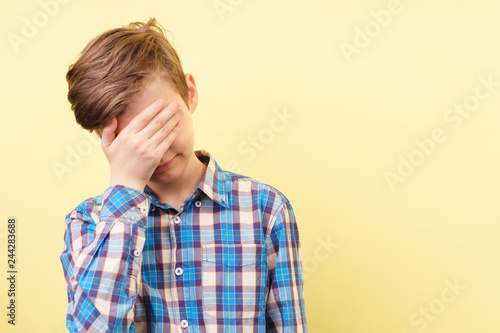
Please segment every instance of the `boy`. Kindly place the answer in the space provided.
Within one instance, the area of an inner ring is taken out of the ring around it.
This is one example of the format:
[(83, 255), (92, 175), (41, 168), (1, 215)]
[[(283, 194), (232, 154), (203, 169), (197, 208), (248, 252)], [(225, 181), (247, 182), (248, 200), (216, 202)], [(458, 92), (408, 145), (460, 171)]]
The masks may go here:
[(68, 97), (77, 122), (91, 132), (96, 129), (111, 170), (110, 182), (103, 194), (85, 200), (66, 216), (65, 244), (61, 259), (67, 284), (68, 302), (66, 324), (71, 332), (307, 332), (303, 293), (303, 277), (298, 229), (290, 202), (274, 187), (245, 176), (222, 170), (211, 154), (205, 151), (193, 151), (194, 143), (192, 116), (199, 100), (193, 75), (183, 73), (180, 60), (154, 18), (147, 23), (135, 22), (125, 27), (104, 32), (89, 43), (67, 73)]

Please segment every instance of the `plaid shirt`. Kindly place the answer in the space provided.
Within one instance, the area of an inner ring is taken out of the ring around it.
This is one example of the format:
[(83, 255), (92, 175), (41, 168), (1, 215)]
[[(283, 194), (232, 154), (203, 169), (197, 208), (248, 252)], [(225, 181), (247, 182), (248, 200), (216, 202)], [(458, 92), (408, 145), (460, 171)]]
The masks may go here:
[(205, 151), (195, 151), (196, 156), (207, 166), (205, 175), (195, 190), (178, 211), (171, 206), (163, 203), (146, 187), (144, 191), (120, 185), (110, 186), (99, 196), (85, 200), (66, 216), (66, 228), (64, 238), (64, 249), (60, 257), (67, 283), (68, 302), (66, 325), (73, 332), (307, 332), (303, 292), (303, 276), (298, 228), (292, 208), (286, 197), (275, 188), (251, 178), (222, 170), (211, 155)]

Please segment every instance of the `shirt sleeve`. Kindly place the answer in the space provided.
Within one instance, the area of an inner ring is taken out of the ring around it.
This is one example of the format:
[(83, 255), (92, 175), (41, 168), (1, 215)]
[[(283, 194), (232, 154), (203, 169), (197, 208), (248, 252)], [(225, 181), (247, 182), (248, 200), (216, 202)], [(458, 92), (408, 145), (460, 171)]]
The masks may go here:
[(266, 240), (268, 265), (270, 284), (267, 300), (266, 309), (266, 332), (294, 333), (307, 332), (307, 325), (304, 302), (304, 295), (303, 272), (298, 228), (292, 208), (289, 202), (285, 200), (278, 210), (274, 221), (270, 220), (272, 228)]
[(66, 317), (66, 325), (70, 332), (136, 332), (133, 324), (134, 314), (134, 306), (137, 296), (137, 286), (140, 276), (142, 260), (142, 251), (145, 240), (145, 230), (149, 208), (149, 200), (144, 193), (136, 189), (120, 185), (107, 187), (103, 195), (100, 215), (96, 210), (95, 205), (88, 201), (84, 202), (66, 216), (66, 228), (64, 236), (64, 249), (60, 257), (67, 285), (68, 305)]

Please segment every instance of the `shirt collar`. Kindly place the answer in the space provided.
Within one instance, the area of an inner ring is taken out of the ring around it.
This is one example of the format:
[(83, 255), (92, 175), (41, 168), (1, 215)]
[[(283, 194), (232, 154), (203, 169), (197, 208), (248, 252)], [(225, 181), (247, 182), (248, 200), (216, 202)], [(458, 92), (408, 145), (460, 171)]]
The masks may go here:
[[(204, 150), (198, 150), (194, 152), (197, 158), (207, 166), (206, 171), (202, 179), (196, 188), (195, 192), (199, 190), (205, 193), (210, 199), (224, 207), (228, 207), (228, 196), (227, 192), (231, 190), (230, 181), (231, 181), (226, 174), (220, 167), (212, 155), (208, 152)], [(146, 185), (145, 190), (146, 194), (151, 197), (152, 202), (160, 206), (161, 204), (154, 194), (153, 194)]]
[(228, 182), (230, 182), (226, 174), (220, 167), (210, 153), (204, 150), (199, 150), (194, 153), (203, 163), (207, 164), (207, 168), (204, 176), (197, 187), (213, 200), (223, 206), (229, 206), (228, 201), (227, 193), (231, 188)]

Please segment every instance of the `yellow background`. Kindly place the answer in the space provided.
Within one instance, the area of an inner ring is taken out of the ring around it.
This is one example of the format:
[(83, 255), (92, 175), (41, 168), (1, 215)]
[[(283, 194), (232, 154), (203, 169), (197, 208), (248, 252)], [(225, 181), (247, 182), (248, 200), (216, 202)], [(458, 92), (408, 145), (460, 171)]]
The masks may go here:
[[(500, 196), (500, 86), (500, 2), (495, 0), (307, 1), (208, 0), (172, 1), (90, 1), (64, 0), (45, 22), (41, 1), (12, 0), (0, 2), (1, 85), (0, 90), (1, 175), (0, 332), (65, 332), (66, 288), (59, 256), (63, 249), (64, 216), (85, 199), (102, 193), (108, 184), (109, 166), (95, 136), (77, 126), (66, 98), (65, 74), (70, 63), (91, 38), (105, 30), (153, 16), (172, 32), (186, 72), (194, 73), (199, 91), (199, 105), (194, 117), (197, 149), (209, 150), (221, 166), (275, 185), (291, 200), (298, 220), (306, 277), (306, 306), (309, 332), (379, 333), (490, 333), (499, 332), (500, 284), (500, 214), (497, 203)], [(6, 325), (7, 217), (18, 217), (18, 326)], [(53, 170), (56, 163), (66, 165), (69, 153), (78, 149), (84, 153), (62, 177)], [(13, 36), (22, 37), (24, 25), (37, 19), (40, 28), (20, 46), (12, 42)], [(253, 135), (261, 144), (253, 157), (241, 150)], [(468, 102), (475, 110), (458, 119), (453, 107)], [(289, 115), (286, 123), (275, 120), (276, 112)], [(441, 141), (430, 142), (434, 130), (441, 131)], [(389, 174), (400, 177), (392, 186), (385, 177)], [(481, 84), (482, 80), (494, 81), (490, 91)], [(410, 158), (418, 166), (404, 166)], [(474, 99), (478, 90), (482, 99)]]

